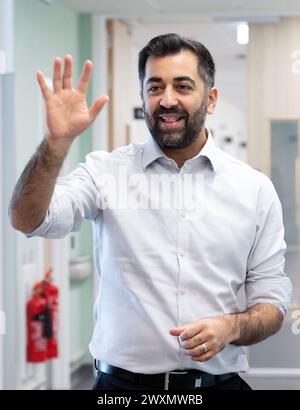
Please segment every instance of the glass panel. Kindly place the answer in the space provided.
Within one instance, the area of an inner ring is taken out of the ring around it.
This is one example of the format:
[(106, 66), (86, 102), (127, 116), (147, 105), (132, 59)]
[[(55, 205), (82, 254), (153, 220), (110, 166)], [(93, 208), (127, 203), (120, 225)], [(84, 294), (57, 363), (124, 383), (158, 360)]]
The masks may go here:
[(292, 282), (294, 287), (293, 298), (292, 303), (298, 300), (299, 289), (297, 289), (298, 261), (298, 234), (296, 202), (296, 160), (298, 153), (298, 120), (273, 120), (271, 123), (271, 178), (282, 204), (285, 229), (285, 239), (287, 243), (286, 261), (285, 270)]

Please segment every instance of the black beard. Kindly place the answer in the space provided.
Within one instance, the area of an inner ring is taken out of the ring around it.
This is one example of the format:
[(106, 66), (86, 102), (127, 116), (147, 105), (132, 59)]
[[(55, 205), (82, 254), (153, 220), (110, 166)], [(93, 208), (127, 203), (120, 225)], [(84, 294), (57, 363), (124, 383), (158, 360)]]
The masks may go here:
[[(144, 119), (151, 134), (156, 143), (162, 148), (171, 148), (176, 149), (185, 148), (191, 145), (199, 136), (205, 122), (207, 111), (207, 101), (204, 100), (199, 109), (193, 113), (190, 118), (186, 111), (182, 110), (177, 107), (173, 107), (168, 109), (161, 107), (153, 113), (152, 118), (146, 111), (143, 104), (144, 112)], [(179, 129), (162, 130), (159, 125), (159, 116), (166, 113), (174, 113), (180, 115), (184, 120), (184, 126)]]

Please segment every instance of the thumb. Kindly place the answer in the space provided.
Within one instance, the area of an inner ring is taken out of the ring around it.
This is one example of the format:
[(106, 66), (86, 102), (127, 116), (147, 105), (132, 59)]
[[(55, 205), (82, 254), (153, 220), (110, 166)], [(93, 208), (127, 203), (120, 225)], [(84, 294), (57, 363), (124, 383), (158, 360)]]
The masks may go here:
[(170, 334), (174, 336), (178, 336), (186, 329), (183, 327), (179, 327), (175, 328), (171, 328), (169, 331)]
[(89, 108), (90, 121), (93, 122), (96, 118), (99, 113), (102, 109), (105, 104), (109, 101), (109, 97), (107, 95), (103, 95), (105, 96), (102, 96), (95, 101), (90, 109)]

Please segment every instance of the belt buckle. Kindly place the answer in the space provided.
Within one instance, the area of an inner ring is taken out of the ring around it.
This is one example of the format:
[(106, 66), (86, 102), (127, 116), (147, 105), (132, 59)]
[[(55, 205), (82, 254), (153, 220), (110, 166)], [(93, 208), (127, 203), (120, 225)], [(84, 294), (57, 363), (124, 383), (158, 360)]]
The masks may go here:
[(164, 388), (164, 390), (169, 390), (169, 373), (165, 373)]
[(174, 374), (186, 374), (189, 372), (185, 371), (172, 371), (165, 373), (164, 386), (164, 390), (169, 390), (170, 377), (170, 373), (171, 375)]
[(200, 388), (202, 383), (202, 377), (200, 376), (201, 377), (196, 377), (195, 379), (195, 383), (194, 388)]

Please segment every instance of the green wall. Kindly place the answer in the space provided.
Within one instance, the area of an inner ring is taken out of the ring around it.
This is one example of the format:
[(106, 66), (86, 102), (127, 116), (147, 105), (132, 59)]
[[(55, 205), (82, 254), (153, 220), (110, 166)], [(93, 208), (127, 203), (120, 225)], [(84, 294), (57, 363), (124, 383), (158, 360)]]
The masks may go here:
[[(84, 59), (91, 58), (91, 15), (80, 15), (74, 10), (60, 2), (56, 1), (49, 6), (37, 0), (15, 0), (15, 71), (16, 75), (15, 100), (16, 144), (16, 174), (18, 178), (24, 167), (34, 152), (40, 140), (39, 129), (39, 110), (40, 92), (36, 78), (36, 70), (41, 69), (47, 77), (51, 78), (54, 58), (58, 56), (62, 58), (67, 54), (71, 54), (75, 63), (73, 71), (74, 81), (73, 87), (76, 86)], [(70, 298), (71, 312), (77, 312), (76, 320), (71, 319), (71, 331), (72, 351), (80, 346), (86, 351), (86, 355), (88, 359), (88, 342), (92, 332), (92, 277), (76, 284), (71, 283), (71, 293)], [(72, 258), (81, 255), (92, 254), (92, 231), (89, 223), (85, 222), (80, 233), (75, 235), (75, 247), (69, 250)], [(74, 142), (69, 155), (70, 170), (74, 168), (78, 162), (84, 161), (85, 154), (91, 150), (91, 129)], [(32, 258), (37, 261), (39, 238), (33, 238), (29, 240), (22, 234), (18, 234), (18, 266)], [(91, 86), (87, 100), (91, 103)]]
[[(91, 359), (88, 347), (92, 334), (93, 326), (93, 307), (92, 302), (93, 296), (93, 279), (89, 278), (77, 283), (71, 283), (71, 309), (77, 309), (77, 315), (71, 317), (71, 340), (75, 341), (72, 346), (72, 350), (76, 352), (77, 346), (85, 351), (85, 355), (80, 362), (89, 362)], [(91, 15), (85, 14), (79, 14), (79, 36), (78, 40), (79, 48), (79, 63), (81, 72), (84, 61), (88, 59), (92, 59), (92, 20)], [(92, 229), (91, 225), (88, 221), (84, 221), (80, 233), (77, 235), (78, 245), (75, 249), (77, 255), (92, 255), (93, 244)], [(79, 152), (80, 154), (79, 161), (83, 161), (86, 154), (92, 150), (92, 135), (91, 128), (88, 128), (84, 134), (79, 137)], [(91, 78), (87, 98), (88, 105), (90, 106), (92, 102), (92, 80)]]
[[(92, 20), (91, 15), (87, 14), (79, 14), (79, 37), (78, 41), (79, 45), (79, 62), (81, 68), (83, 65), (85, 60), (92, 59)], [(90, 253), (93, 245), (92, 236), (92, 229), (91, 224), (85, 221), (82, 227), (80, 235), (79, 248), (79, 255), (85, 255)], [(92, 134), (90, 126), (79, 140), (80, 162), (92, 149)], [(91, 78), (87, 97), (87, 101), (89, 106), (91, 105), (93, 100), (92, 95), (92, 82), (93, 78)]]
[[(16, 114), (17, 160), (17, 172), (21, 171), (37, 145), (39, 137), (37, 116), (38, 110), (38, 98), (40, 93), (36, 78), (36, 70), (41, 69), (47, 77), (51, 78), (54, 58), (58, 56), (63, 58), (65, 54), (72, 54), (74, 61), (78, 63), (79, 51), (78, 43), (79, 21), (77, 13), (60, 2), (54, 2), (49, 6), (37, 0), (15, 0), (15, 57), (16, 79)], [(72, 162), (78, 161), (78, 142), (76, 141), (71, 152)], [(74, 78), (78, 79), (78, 69), (75, 64), (74, 71)]]

